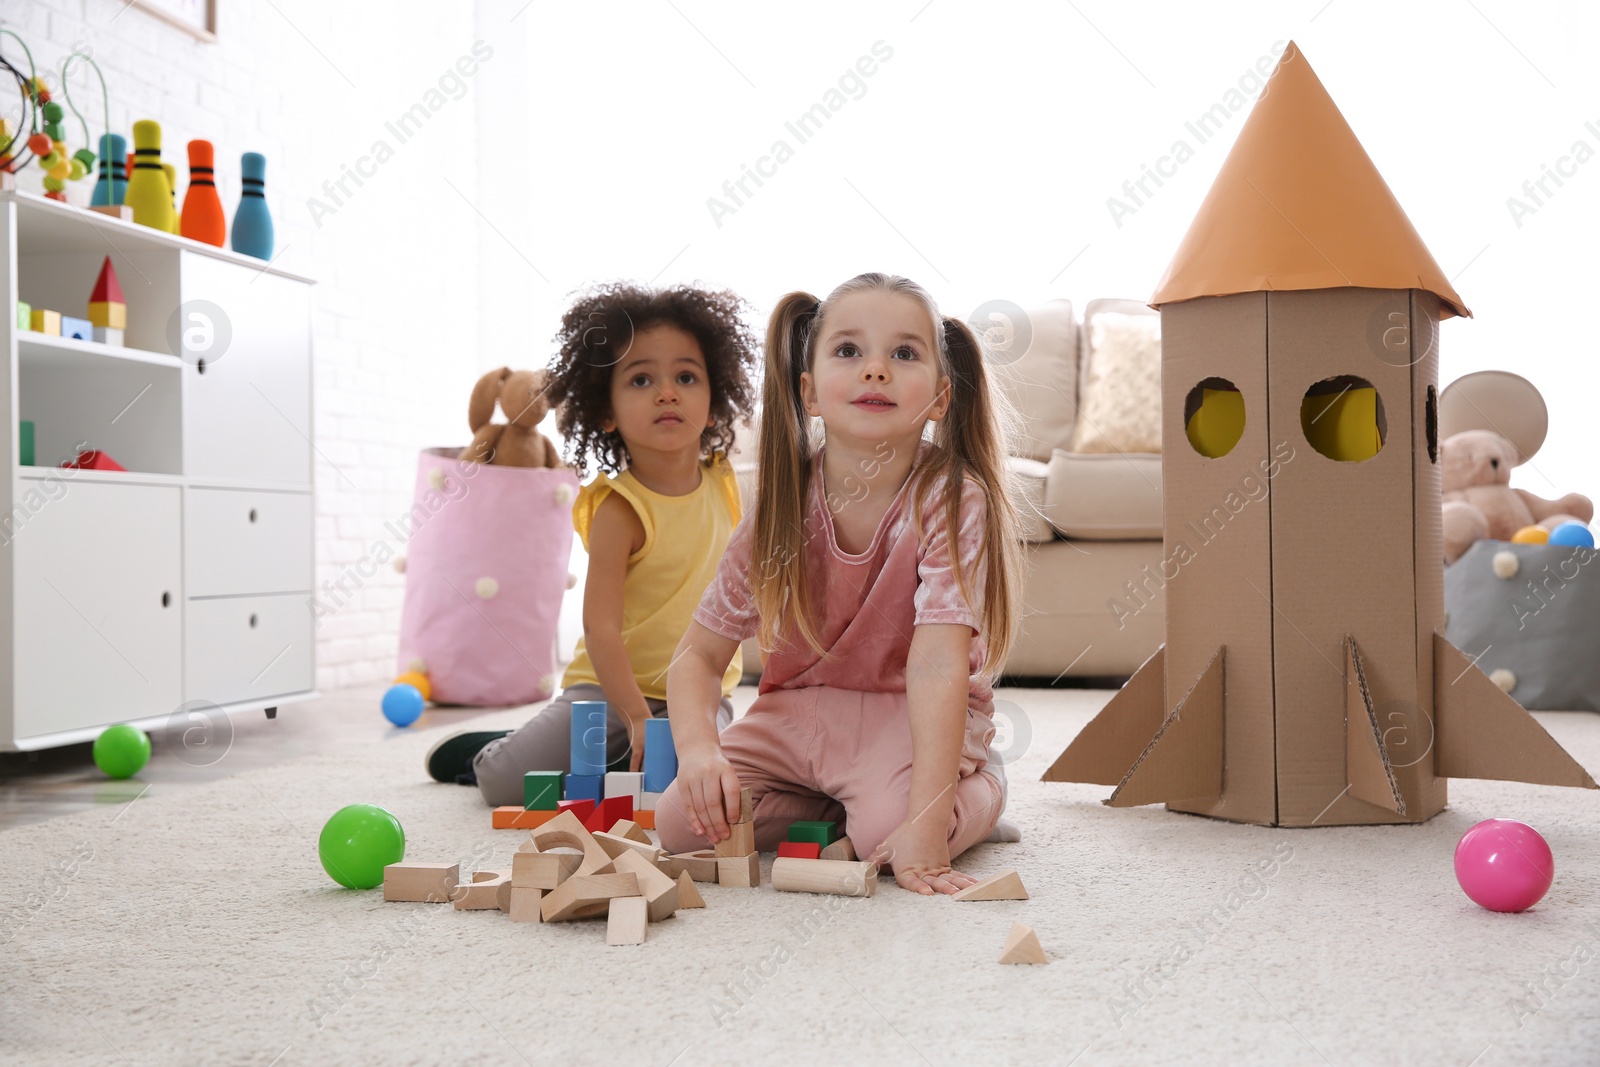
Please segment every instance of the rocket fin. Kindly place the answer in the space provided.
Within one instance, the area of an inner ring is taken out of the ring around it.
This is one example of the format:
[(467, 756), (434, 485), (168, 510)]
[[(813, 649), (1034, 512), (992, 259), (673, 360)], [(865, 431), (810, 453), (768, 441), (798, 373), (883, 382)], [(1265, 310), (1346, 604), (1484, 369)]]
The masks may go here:
[(1119, 785), (1153, 735), (1161, 728), (1164, 710), (1164, 643), (1137, 670), (1094, 719), (1085, 726), (1042, 777), (1041, 781), (1090, 783), (1105, 785)]
[(1354, 638), (1347, 634), (1345, 639), (1346, 657), (1346, 735), (1347, 755), (1346, 774), (1350, 796), (1404, 817), (1405, 804), (1392, 770), (1389, 757), (1367, 686), (1361, 657)]
[(1106, 803), (1117, 808), (1169, 801), (1211, 800), (1222, 796), (1224, 755), (1224, 651), (1220, 646), (1189, 690), (1165, 720)]
[(1596, 789), (1596, 782), (1523, 707), (1496, 685), (1466, 655), (1434, 631), (1435, 774), (1441, 777), (1490, 779)]

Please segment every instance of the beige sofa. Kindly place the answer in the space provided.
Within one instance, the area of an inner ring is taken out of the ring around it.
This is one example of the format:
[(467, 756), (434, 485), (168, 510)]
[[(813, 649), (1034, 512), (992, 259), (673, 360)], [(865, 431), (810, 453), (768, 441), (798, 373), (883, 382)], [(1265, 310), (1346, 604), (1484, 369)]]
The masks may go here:
[[(1091, 358), (1094, 317), (1102, 313), (1155, 314), (1138, 300), (1102, 299), (1088, 302), (1080, 319), (1071, 301), (1059, 300), (1024, 311), (1022, 320), (1000, 323), (1001, 335), (991, 334), (994, 377), (1022, 418), (1011, 463), (1021, 483), (1025, 541), (1022, 628), (1004, 672), (1010, 679), (1125, 678), (1163, 641), (1164, 605), (1159, 568), (1162, 552), (1161, 462), (1155, 453), (1078, 454), (1068, 450), (1079, 415), (1080, 393)], [(739, 473), (746, 509), (752, 508), (755, 479), (754, 433), (740, 435), (731, 459)], [(760, 673), (759, 648), (750, 640), (743, 649), (747, 681)], [(1158, 390), (1149, 403), (1161, 403)]]

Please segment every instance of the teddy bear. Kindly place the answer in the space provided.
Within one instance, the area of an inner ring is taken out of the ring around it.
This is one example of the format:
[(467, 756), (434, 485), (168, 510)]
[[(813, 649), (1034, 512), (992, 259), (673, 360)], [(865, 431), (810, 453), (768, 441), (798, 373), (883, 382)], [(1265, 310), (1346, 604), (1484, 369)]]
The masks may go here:
[(1439, 445), (1443, 509), (1443, 537), (1446, 563), (1454, 562), (1477, 540), (1488, 538), (1507, 541), (1522, 527), (1536, 524), (1551, 529), (1569, 520), (1587, 524), (1595, 515), (1591, 500), (1574, 492), (1552, 501), (1509, 485), (1511, 468), (1524, 461), (1516, 446), (1507, 438), (1489, 429), (1469, 429), (1444, 438)]
[[(475, 385), (469, 403), (469, 423), (474, 435), (472, 441), (459, 455), (458, 459), (503, 466), (556, 468), (563, 466), (553, 443), (537, 431), (537, 427), (547, 414), (550, 406), (546, 396), (548, 373), (543, 371), (512, 370), (502, 367), (484, 374)], [(508, 423), (492, 423), (496, 400), (509, 419)]]

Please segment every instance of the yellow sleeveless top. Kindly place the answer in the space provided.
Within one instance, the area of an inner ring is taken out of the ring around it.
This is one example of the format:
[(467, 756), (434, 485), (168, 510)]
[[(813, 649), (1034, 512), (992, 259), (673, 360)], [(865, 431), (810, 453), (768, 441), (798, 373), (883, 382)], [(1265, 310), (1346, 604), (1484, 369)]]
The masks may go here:
[[(637, 684), (645, 697), (666, 700), (667, 668), (702, 599), (742, 513), (736, 476), (720, 453), (702, 464), (700, 486), (684, 496), (665, 496), (646, 488), (628, 470), (613, 478), (603, 473), (581, 488), (572, 508), (574, 527), (587, 549), (594, 514), (608, 494), (615, 492), (631, 505), (644, 527), (644, 545), (629, 558), (623, 589), (622, 637)], [(563, 688), (577, 684), (600, 684), (582, 637), (563, 677)], [(742, 677), (742, 656), (736, 653), (723, 676), (723, 695), (729, 695)]]

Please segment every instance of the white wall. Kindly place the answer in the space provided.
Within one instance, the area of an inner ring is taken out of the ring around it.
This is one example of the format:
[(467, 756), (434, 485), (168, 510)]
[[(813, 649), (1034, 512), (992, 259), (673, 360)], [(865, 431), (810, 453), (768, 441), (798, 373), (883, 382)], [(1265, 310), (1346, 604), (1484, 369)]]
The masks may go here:
[[(1106, 206), (1279, 40), (1295, 38), (1477, 319), (1444, 324), (1443, 382), (1484, 366), (1518, 370), (1542, 388), (1553, 412), (1549, 443), (1515, 482), (1542, 494), (1600, 493), (1588, 456), (1589, 403), (1599, 379), (1585, 315), (1600, 208), (1600, 158), (1584, 165), (1519, 227), (1506, 202), (1581, 139), (1600, 152), (1600, 76), (1589, 53), (1600, 15), (1576, 1), (1526, 9), (1503, 0), (1297, 3), (980, 4), (943, 0), (807, 7), (804, 21), (775, 6), (681, 1), (593, 5), (505, 2), (346, 4), (221, 0), (221, 43), (201, 46), (117, 0), (10, 0), (2, 16), (51, 67), (79, 40), (90, 42), (112, 81), (114, 127), (148, 116), (164, 121), (169, 159), (194, 135), (218, 143), (224, 204), (236, 204), (238, 152), (264, 150), (284, 266), (318, 277), (318, 568), (322, 582), (349, 576), (408, 504), (418, 448), (465, 441), (464, 402), (474, 376), (493, 365), (542, 366), (560, 313), (574, 287), (605, 277), (734, 286), (764, 315), (788, 289), (824, 291), (862, 269), (898, 271), (924, 282), (949, 312), (966, 315), (985, 301), (1149, 295), (1228, 150), (1245, 110), (1119, 227)], [(320, 652), (322, 687), (384, 679), (392, 669), (402, 580), (383, 568), (324, 621)], [(319, 226), (306, 206), (480, 40), (495, 50), (424, 129)], [(821, 100), (878, 41), (892, 51), (803, 145), (784, 125)], [(718, 224), (707, 204), (782, 139), (794, 154)], [(568, 596), (562, 650), (571, 651), (581, 589)]]

